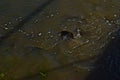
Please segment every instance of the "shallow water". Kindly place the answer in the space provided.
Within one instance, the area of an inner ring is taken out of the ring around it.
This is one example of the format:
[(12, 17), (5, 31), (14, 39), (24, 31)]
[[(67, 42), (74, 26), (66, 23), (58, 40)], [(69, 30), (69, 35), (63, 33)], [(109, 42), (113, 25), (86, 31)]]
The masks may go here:
[[(37, 79), (46, 80), (81, 80), (85, 80), (86, 77), (94, 67), (93, 64), (97, 58), (102, 52), (106, 44), (112, 39), (114, 39), (114, 35), (111, 34), (120, 28), (120, 1), (118, 0), (62, 0), (52, 0), (47, 2), (47, 0), (29, 0), (31, 1), (23, 0), (18, 1), (16, 0), (12, 1), (6, 0), (1, 0), (0, 3), (1, 10), (0, 11), (0, 66), (0, 75), (2, 80), (24, 80), (22, 79), (29, 80), (39, 80)], [(67, 31), (73, 34), (74, 38), (67, 40), (61, 39), (60, 32)]]

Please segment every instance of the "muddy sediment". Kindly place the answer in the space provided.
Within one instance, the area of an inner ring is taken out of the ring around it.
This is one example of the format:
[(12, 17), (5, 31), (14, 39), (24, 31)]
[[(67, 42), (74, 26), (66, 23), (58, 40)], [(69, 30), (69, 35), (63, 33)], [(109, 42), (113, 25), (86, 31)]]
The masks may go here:
[[(120, 4), (118, 0), (62, 0), (56, 0), (50, 1), (46, 4), (45, 0), (38, 1), (38, 0), (34, 1), (30, 0), (29, 2), (26, 0), (22, 0), (18, 2), (10, 1), (6, 0), (1, 2), (5, 5), (1, 5), (4, 9), (0, 13), (0, 50), (0, 78), (4, 80), (19, 80), (19, 79), (23, 80), (28, 78), (30, 80), (40, 79), (45, 80), (45, 79), (50, 80), (85, 80), (86, 77), (94, 67), (93, 64), (97, 58), (102, 52), (104, 48), (109, 42), (110, 40), (115, 38), (113, 33), (120, 28)], [(38, 8), (43, 9), (40, 12)], [(41, 8), (41, 5), (45, 6)], [(8, 4), (8, 6), (4, 6)]]

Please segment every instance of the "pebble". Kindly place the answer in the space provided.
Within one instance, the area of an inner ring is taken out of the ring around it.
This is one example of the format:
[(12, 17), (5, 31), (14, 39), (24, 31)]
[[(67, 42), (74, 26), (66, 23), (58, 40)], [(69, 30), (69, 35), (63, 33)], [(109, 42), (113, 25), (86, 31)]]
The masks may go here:
[(6, 27), (3, 29), (8, 30), (8, 28)]
[(43, 33), (38, 33), (38, 36), (41, 36), (42, 34)]

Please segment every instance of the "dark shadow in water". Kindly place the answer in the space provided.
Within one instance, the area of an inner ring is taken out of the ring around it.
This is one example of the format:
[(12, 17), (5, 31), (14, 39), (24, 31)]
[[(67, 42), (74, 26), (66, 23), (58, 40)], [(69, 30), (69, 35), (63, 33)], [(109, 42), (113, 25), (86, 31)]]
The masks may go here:
[(110, 41), (110, 42), (106, 47), (104, 51), (102, 57), (101, 55), (99, 59), (98, 57), (98, 59), (95, 63), (95, 68), (87, 78), (86, 80), (120, 80), (120, 30), (119, 30), (115, 33), (116, 37), (116, 38)]
[[(39, 13), (43, 11), (48, 5), (54, 1), (55, 0), (48, 0), (48, 1), (39, 6), (39, 7), (28, 15), (21, 21), (16, 25), (12, 27), (15, 27), (3, 36), (1, 37), (0, 38), (0, 46), (1, 44), (1, 43), (9, 37), (14, 33), (16, 32), (23, 27), (24, 24), (28, 22), (35, 16)], [(4, 44), (4, 43), (3, 42), (3, 44)]]

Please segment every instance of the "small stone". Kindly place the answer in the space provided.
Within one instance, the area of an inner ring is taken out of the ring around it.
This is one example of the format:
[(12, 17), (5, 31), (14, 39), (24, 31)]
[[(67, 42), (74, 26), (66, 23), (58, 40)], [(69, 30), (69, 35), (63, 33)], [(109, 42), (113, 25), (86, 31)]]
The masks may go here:
[(55, 15), (52, 14), (49, 16), (53, 17)]
[(114, 17), (117, 17), (116, 13), (115, 15), (114, 13)]
[(49, 34), (52, 32), (48, 31), (48, 35)]
[(115, 37), (110, 37), (113, 39), (115, 39)]
[(8, 30), (8, 28), (6, 27), (3, 29)]
[(38, 33), (38, 36), (41, 36), (42, 34), (43, 33)]
[(35, 23), (39, 22), (37, 21), (39, 20), (35, 20)]
[(9, 24), (4, 24), (6, 26)]
[(49, 37), (53, 38), (55, 36), (52, 35)]
[(21, 19), (23, 17), (18, 17)]
[(11, 24), (11, 22), (8, 22), (8, 24)]

